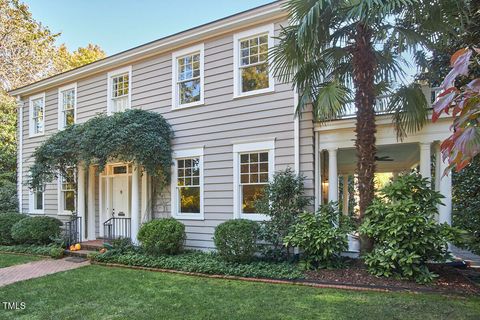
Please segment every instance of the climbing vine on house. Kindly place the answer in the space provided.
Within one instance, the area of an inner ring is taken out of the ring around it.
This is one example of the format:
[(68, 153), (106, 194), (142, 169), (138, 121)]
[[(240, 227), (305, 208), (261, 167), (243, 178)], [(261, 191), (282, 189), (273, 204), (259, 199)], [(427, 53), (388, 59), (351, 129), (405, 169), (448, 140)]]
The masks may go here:
[(173, 132), (170, 125), (160, 114), (136, 109), (107, 116), (103, 114), (99, 115), (82, 124), (73, 125), (49, 137), (33, 154), (35, 161), (30, 170), (31, 175), (29, 183), (31, 188), (38, 188), (51, 181), (60, 174), (66, 174), (67, 169), (83, 162), (85, 166), (94, 164), (99, 166), (99, 170), (103, 170), (106, 164), (111, 161), (134, 162), (143, 167), (149, 175), (160, 179), (165, 182), (169, 181), (172, 156), (171, 141), (173, 137)]

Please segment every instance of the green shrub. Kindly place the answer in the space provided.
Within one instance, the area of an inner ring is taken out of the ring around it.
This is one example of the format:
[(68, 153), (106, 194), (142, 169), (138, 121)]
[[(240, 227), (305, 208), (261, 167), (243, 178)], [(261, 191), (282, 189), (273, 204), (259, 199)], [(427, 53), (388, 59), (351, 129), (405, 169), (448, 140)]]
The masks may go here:
[(55, 259), (59, 259), (63, 257), (64, 255), (64, 249), (62, 247), (58, 247), (54, 246), (56, 247), (51, 247), (50, 252), (49, 254), (51, 258)]
[(132, 242), (130, 238), (119, 238), (111, 241), (111, 243), (105, 243), (104, 246), (107, 249), (112, 250), (116, 250), (120, 252), (128, 252), (137, 250), (137, 248)]
[(364, 222), (361, 226), (360, 231), (374, 240), (374, 250), (365, 256), (365, 262), (370, 272), (377, 276), (393, 276), (412, 279), (422, 283), (431, 281), (436, 276), (428, 270), (426, 263), (430, 261), (441, 262), (448, 258), (447, 241), (453, 240), (457, 231), (446, 224), (439, 225), (434, 218), (438, 212), (437, 207), (441, 202), (442, 195), (432, 190), (427, 179), (423, 179), (420, 175), (413, 173), (401, 176), (383, 188), (367, 210)]
[(285, 245), (299, 247), (302, 251), (301, 257), (308, 269), (317, 267), (321, 268), (338, 266), (340, 254), (348, 249), (348, 241), (347, 230), (349, 224), (337, 223), (342, 215), (335, 208), (333, 203), (320, 206), (319, 210), (314, 214), (306, 212), (301, 215), (289, 235), (284, 238)]
[(237, 220), (229, 220), (217, 226), (214, 235), (214, 242), (220, 257), (227, 261), (244, 263), (251, 261), (257, 249), (257, 245), (256, 245), (259, 228), (259, 224), (251, 220), (239, 219)]
[(29, 217), (21, 220), (14, 225), (11, 230), (12, 237), (15, 242), (21, 244), (46, 244), (51, 243), (53, 239), (58, 238), (61, 231), (62, 222), (56, 218), (44, 216), (38, 216), (34, 217)]
[(13, 239), (11, 235), (11, 230), (14, 224), (18, 222), (23, 219), (27, 218), (27, 216), (23, 214), (15, 213), (1, 213), (0, 216), (0, 244), (7, 245), (13, 244)]
[(93, 261), (108, 263), (114, 263), (126, 265), (165, 269), (176, 270), (188, 272), (195, 272), (207, 274), (226, 275), (245, 277), (250, 277), (280, 279), (297, 279), (304, 278), (303, 273), (298, 269), (296, 265), (284, 262), (279, 263), (260, 261), (256, 261), (246, 264), (227, 262), (214, 253), (201, 252), (197, 251), (188, 251), (181, 254), (172, 256), (168, 255), (154, 256), (143, 254), (136, 252), (121, 253), (115, 250), (110, 250), (102, 254), (97, 253), (89, 256)]
[(17, 185), (14, 178), (12, 179), (8, 179), (7, 174), (0, 174), (0, 212), (13, 212), (18, 210)]
[(164, 219), (158, 219), (145, 223), (141, 228), (138, 234), (138, 239), (141, 243), (142, 247), (147, 253), (155, 255), (168, 254), (177, 254), (182, 251), (184, 242), (186, 237), (185, 232), (185, 226), (180, 222), (173, 218), (166, 218)]
[(21, 253), (37, 255), (46, 256), (52, 256), (53, 252), (53, 248), (54, 249), (62, 250), (62, 254), (63, 253), (63, 249), (54, 244), (49, 244), (51, 245), (20, 245), (4, 246), (0, 245), (0, 252), (4, 252)]
[(290, 232), (298, 217), (307, 207), (312, 199), (304, 196), (304, 177), (295, 175), (290, 167), (285, 170), (275, 173), (272, 181), (265, 187), (264, 196), (256, 202), (255, 206), (256, 212), (266, 214), (269, 218), (269, 220), (262, 222), (259, 237), (266, 244), (260, 248), (262, 252), (267, 258), (275, 260), (283, 260), (289, 258), (291, 251), (289, 247), (284, 245), (284, 237)]

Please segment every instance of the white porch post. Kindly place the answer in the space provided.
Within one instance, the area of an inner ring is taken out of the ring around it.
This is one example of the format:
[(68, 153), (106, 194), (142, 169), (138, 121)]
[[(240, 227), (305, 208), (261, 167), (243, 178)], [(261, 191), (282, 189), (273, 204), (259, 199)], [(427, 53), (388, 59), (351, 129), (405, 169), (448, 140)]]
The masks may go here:
[(151, 219), (147, 216), (148, 212), (148, 197), (149, 199), (147, 185), (148, 185), (147, 181), (148, 181), (147, 173), (145, 170), (142, 175), (141, 182), (141, 211), (140, 215), (141, 219), (140, 223), (146, 222), (147, 221)]
[(349, 199), (348, 184), (348, 180), (349, 176), (347, 175), (343, 175), (343, 213), (344, 215), (348, 215), (349, 209)]
[(421, 174), (423, 178), (428, 178), (431, 182), (431, 144), (429, 143), (420, 143), (420, 174)]
[[(440, 166), (435, 169), (440, 171), (435, 175), (440, 177), (440, 180), (438, 184), (439, 188), (438, 192), (439, 191), (445, 198), (442, 199), (443, 205), (439, 205), (439, 223), (447, 223), (451, 226), (452, 198), (452, 174), (450, 171), (447, 175), (443, 175), (443, 173), (449, 164), (440, 160), (439, 162)], [(438, 151), (437, 157), (441, 157), (440, 151)]]
[(96, 240), (95, 219), (95, 167), (90, 165), (88, 173), (88, 193), (87, 197), (88, 201), (88, 210), (87, 208), (88, 216), (88, 228), (87, 226), (88, 234), (88, 240)]
[(139, 198), (139, 172), (140, 168), (134, 164), (132, 174), (132, 186), (131, 209), (131, 238), (133, 243), (137, 243), (137, 236), (139, 229), (139, 207), (140, 203)]
[(85, 239), (85, 217), (86, 219), (85, 210), (85, 169), (83, 165), (84, 164), (79, 164), (78, 167), (77, 172), (78, 176), (77, 181), (78, 184), (77, 189), (77, 213), (78, 217), (80, 217), (81, 224), (81, 228), (80, 241), (84, 241)]
[(337, 149), (330, 149), (328, 150), (329, 160), (329, 174), (328, 172), (329, 180), (329, 184), (328, 197), (329, 201), (332, 201), (337, 202), (338, 200), (338, 182), (337, 161)]

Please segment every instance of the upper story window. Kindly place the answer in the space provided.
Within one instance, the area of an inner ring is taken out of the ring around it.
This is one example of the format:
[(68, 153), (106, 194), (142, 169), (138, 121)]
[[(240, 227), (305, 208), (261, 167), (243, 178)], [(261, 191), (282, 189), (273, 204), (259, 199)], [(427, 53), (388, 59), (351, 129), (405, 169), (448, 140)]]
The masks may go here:
[(234, 97), (248, 96), (249, 95), (274, 91), (274, 80), (272, 76), (268, 61), (268, 52), (273, 46), (273, 41), (274, 29), (273, 24), (242, 32), (234, 35)]
[(35, 96), (33, 96), (29, 99), (30, 127), (30, 131), (29, 129), (30, 136), (40, 135), (44, 134), (45, 118), (45, 94), (43, 93)]
[(107, 109), (107, 113), (110, 114), (113, 112), (122, 112), (126, 110), (131, 108), (131, 66), (125, 68), (119, 69), (108, 73), (108, 92)]
[(172, 185), (172, 216), (181, 219), (198, 219), (200, 220), (204, 218), (203, 213), (203, 148), (198, 149), (176, 151), (174, 163)]
[(236, 217), (254, 220), (266, 220), (266, 215), (255, 210), (255, 202), (263, 196), (265, 187), (273, 177), (274, 165), (274, 140), (267, 141), (237, 144), (234, 145), (234, 212)]
[(74, 124), (76, 121), (76, 119), (77, 89), (76, 83), (71, 85), (60, 88), (58, 92), (59, 110), (59, 130), (69, 126)]
[(172, 66), (173, 70), (172, 89), (172, 97), (173, 109), (192, 106), (199, 105), (204, 103), (204, 45), (202, 44), (172, 53)]

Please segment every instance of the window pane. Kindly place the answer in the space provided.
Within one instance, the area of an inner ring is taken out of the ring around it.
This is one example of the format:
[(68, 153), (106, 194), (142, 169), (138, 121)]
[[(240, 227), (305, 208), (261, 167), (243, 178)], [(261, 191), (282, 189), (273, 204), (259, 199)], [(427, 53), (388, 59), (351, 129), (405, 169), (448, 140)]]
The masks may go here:
[(117, 166), (119, 167), (114, 167), (113, 169), (113, 173), (116, 174), (126, 174), (127, 172), (127, 167), (125, 166)]
[(39, 210), (43, 210), (43, 192), (36, 191), (34, 195), (35, 199), (34, 200), (34, 209)]
[(263, 196), (265, 185), (242, 185), (242, 212), (245, 213), (256, 213), (255, 206), (255, 202)]
[(74, 110), (72, 109), (73, 110), (68, 110), (64, 112), (65, 122), (64, 120), (64, 125), (67, 126), (73, 125), (75, 121), (74, 116)]
[(268, 162), (268, 152), (264, 152), (260, 153), (260, 161), (263, 162)]
[(249, 155), (247, 154), (242, 154), (241, 157), (241, 163), (248, 163), (249, 161)]
[(75, 195), (74, 191), (67, 191), (65, 192), (64, 193), (64, 210), (69, 211), (75, 211)]
[(241, 68), (242, 92), (247, 92), (267, 88), (269, 87), (269, 82), (268, 67), (267, 63), (263, 63), (252, 67)]
[(195, 79), (195, 80), (179, 83), (179, 103), (181, 104), (185, 104), (193, 102), (200, 101), (200, 79)]
[(179, 197), (178, 195), (179, 201), (179, 213), (200, 213), (200, 187), (181, 187), (178, 189)]

